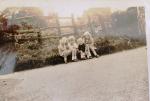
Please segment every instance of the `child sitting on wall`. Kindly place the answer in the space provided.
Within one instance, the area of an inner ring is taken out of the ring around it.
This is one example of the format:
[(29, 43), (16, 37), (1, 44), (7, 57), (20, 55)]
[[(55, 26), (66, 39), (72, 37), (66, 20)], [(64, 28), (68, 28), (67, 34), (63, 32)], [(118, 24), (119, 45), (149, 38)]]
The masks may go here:
[(84, 60), (85, 58), (86, 60), (86, 58), (85, 54), (86, 56), (85, 51), (85, 44), (82, 38), (79, 38), (77, 41), (78, 45), (78, 49), (80, 54), (80, 58)]
[(72, 61), (77, 61), (77, 49), (78, 47), (74, 36), (70, 36), (68, 39), (68, 44), (70, 52), (71, 50), (72, 57)]
[[(88, 31), (84, 33), (82, 37), (83, 37), (84, 43), (85, 43), (85, 52), (87, 56), (87, 58), (93, 58), (91, 57), (91, 52), (94, 54), (95, 57), (98, 57), (99, 55), (96, 53), (96, 51), (95, 52), (94, 41), (91, 35)], [(90, 51), (92, 51), (90, 52)]]
[(67, 62), (67, 58), (71, 53), (71, 52), (69, 48), (68, 39), (66, 37), (62, 37), (64, 38), (60, 39), (58, 49), (60, 56), (62, 56), (64, 58), (64, 62), (67, 63), (68, 61)]

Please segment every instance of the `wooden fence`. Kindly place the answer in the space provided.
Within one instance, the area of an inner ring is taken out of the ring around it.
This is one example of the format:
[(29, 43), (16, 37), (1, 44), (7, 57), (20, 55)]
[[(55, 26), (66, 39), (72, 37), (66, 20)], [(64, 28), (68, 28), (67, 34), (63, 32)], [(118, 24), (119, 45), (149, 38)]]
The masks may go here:
[[(61, 28), (73, 28), (74, 30), (74, 34), (77, 34), (77, 30), (75, 20), (73, 15), (70, 17), (59, 17), (56, 15), (52, 17), (44, 16), (29, 16), (16, 18), (16, 20), (28, 19), (32, 19), (34, 17), (43, 17), (43, 18), (48, 20), (55, 19), (56, 23), (56, 25), (54, 26), (49, 26), (42, 28), (38, 28), (30, 29), (34, 31), (37, 30), (35, 31), (39, 30), (40, 31), (48, 29), (52, 29), (56, 28), (58, 31), (59, 35), (62, 35), (63, 34), (61, 30)], [(65, 26), (61, 26), (60, 23), (61, 18), (63, 21), (63, 19), (66, 20), (66, 19), (71, 20), (72, 24), (72, 25)], [(26, 31), (25, 32), (23, 31), (21, 32), (20, 30), (20, 33), (25, 33)]]
[[(14, 40), (18, 42), (18, 40), (25, 40), (23, 41), (28, 40), (37, 40), (41, 38), (42, 39), (51, 38), (55, 38), (53, 37), (58, 38), (59, 38), (63, 36), (66, 36), (65, 32), (64, 34), (61, 29), (64, 28), (72, 28), (74, 32), (66, 35), (75, 35), (75, 36), (79, 34), (77, 30), (77, 25), (76, 27), (75, 19), (73, 15), (70, 17), (59, 17), (56, 15), (54, 16), (52, 17), (54, 18), (51, 18), (47, 16), (29, 16), (16, 18), (12, 17), (15, 19), (12, 19), (12, 22), (15, 20), (32, 19), (34, 19), (34, 17), (41, 17), (47, 20), (49, 20), (54, 19), (56, 24), (55, 26), (39, 27), (37, 28), (35, 27), (31, 29), (23, 30), (19, 30), (15, 31), (19, 34), (10, 35), (14, 38), (16, 39)], [(56, 35), (58, 36), (43, 36), (42, 38), (41, 33), (44, 29), (45, 30), (47, 29), (57, 29), (58, 34)], [(61, 27), (60, 20), (66, 20), (66, 19), (71, 21), (72, 25), (62, 26)], [(36, 34), (37, 37), (34, 37), (33, 39), (32, 34), (30, 38), (27, 36), (27, 32), (29, 35), (29, 33), (33, 33)]]
[[(78, 36), (82, 33), (79, 32), (79, 30), (81, 26), (84, 27), (88, 27), (88, 28), (93, 35), (95, 34), (95, 30), (93, 25), (92, 20), (89, 15), (88, 17), (87, 15), (87, 22), (84, 26), (84, 24), (82, 24), (78, 26), (77, 25), (74, 15), (72, 15), (69, 17), (60, 17), (57, 15), (56, 15), (52, 17), (46, 16), (28, 16), (16, 18), (12, 17), (13, 19), (11, 20), (19, 20), (30, 19), (34, 19), (34, 17), (39, 17), (43, 18), (48, 21), (53, 19), (54, 20), (56, 24), (54, 26), (40, 27), (35, 27), (31, 29), (23, 30), (17, 30), (18, 35), (17, 33), (17, 35), (14, 34), (16, 39), (15, 39), (16, 41), (19, 40), (18, 38), (26, 40), (30, 39), (29, 37), (26, 37), (26, 34), (29, 33), (34, 33), (35, 36), (35, 33), (37, 37), (35, 38), (32, 37), (32, 34), (31, 37), (31, 38), (35, 39), (34, 40), (42, 38), (41, 39), (45, 38), (43, 39), (48, 38), (52, 38), (56, 37), (59, 38), (65, 36), (71, 35)], [(49, 29), (57, 29), (57, 34), (58, 32), (57, 36), (44, 36), (40, 35), (42, 31), (46, 30)], [(73, 31), (73, 33), (66, 34), (62, 32), (63, 27), (64, 28), (71, 28)], [(61, 25), (60, 20), (69, 20), (71, 21), (71, 25), (65, 25), (67, 26)], [(104, 27), (103, 29), (105, 29)], [(22, 37), (23, 35), (23, 39)]]

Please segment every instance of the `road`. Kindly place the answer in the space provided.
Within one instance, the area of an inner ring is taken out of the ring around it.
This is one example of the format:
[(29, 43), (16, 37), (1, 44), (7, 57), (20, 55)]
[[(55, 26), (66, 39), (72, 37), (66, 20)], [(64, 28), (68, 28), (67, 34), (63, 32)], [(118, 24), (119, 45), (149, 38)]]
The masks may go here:
[(14, 45), (11, 43), (7, 43), (9, 44), (5, 44), (2, 46), (0, 46), (0, 75), (6, 74), (13, 73), (13, 71), (15, 67), (16, 62), (16, 58), (17, 54), (14, 49)]
[(0, 101), (148, 101), (148, 73), (147, 58), (146, 47), (136, 49), (127, 51), (125, 51), (109, 55), (102, 56), (98, 58), (95, 58), (88, 60), (65, 64), (55, 66), (51, 66), (43, 68), (27, 71), (1, 76), (0, 77)]

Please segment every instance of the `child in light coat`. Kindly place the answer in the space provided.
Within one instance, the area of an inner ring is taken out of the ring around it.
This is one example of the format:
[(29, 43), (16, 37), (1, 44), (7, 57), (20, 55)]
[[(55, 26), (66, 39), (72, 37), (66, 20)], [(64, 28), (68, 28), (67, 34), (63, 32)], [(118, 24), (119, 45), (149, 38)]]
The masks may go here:
[(69, 48), (68, 39), (66, 37), (62, 37), (64, 38), (60, 39), (58, 47), (58, 49), (60, 56), (62, 56), (64, 58), (64, 62), (67, 63), (67, 58), (69, 54), (70, 56), (71, 52)]
[[(94, 41), (91, 35), (88, 31), (84, 33), (82, 37), (83, 37), (84, 43), (85, 43), (85, 51), (86, 51), (87, 58), (91, 58), (91, 52), (94, 54), (95, 57), (98, 57), (99, 55), (96, 53), (96, 51), (95, 52)], [(92, 51), (90, 52), (90, 51)]]
[(77, 49), (78, 47), (74, 36), (70, 36), (68, 39), (68, 42), (69, 48), (72, 54), (72, 61), (77, 61)]

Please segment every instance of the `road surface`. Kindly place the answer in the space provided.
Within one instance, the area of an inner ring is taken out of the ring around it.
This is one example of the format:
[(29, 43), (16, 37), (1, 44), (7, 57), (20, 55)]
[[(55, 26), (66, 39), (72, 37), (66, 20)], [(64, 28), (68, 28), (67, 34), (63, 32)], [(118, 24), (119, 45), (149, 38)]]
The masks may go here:
[(72, 63), (59, 65), (51, 67), (51, 66), (43, 68), (27, 71), (6, 75), (0, 77), (0, 101), (148, 101), (148, 72), (146, 48), (142, 47), (137, 49), (126, 51), (121, 52), (109, 55), (102, 56), (98, 58)]

